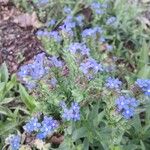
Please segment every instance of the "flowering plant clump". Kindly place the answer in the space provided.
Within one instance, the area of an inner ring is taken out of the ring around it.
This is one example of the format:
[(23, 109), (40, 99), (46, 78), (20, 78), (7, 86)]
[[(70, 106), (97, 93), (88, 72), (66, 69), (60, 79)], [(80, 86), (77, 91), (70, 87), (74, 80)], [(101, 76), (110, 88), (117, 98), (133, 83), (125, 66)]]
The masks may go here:
[[(142, 5), (132, 2), (116, 0), (69, 1), (57, 0), (34, 0), (26, 1), (20, 0), (17, 2), (12, 0), (8, 7), (13, 7), (11, 14), (15, 14), (14, 8), (26, 11), (27, 20), (32, 11), (38, 16), (29, 19), (37, 25), (32, 27), (34, 39), (41, 43), (41, 49), (31, 58), (25, 59), (26, 55), (18, 55), (18, 59), (25, 60), (18, 65), (18, 69), (14, 74), (10, 74), (5, 63), (0, 66), (0, 149), (21, 150), (28, 149), (51, 150), (49, 149), (64, 150), (150, 150), (150, 102), (149, 98), (150, 94), (149, 40), (149, 30), (148, 21), (145, 17), (145, 7), (141, 9)], [(8, 40), (7, 44), (0, 46), (0, 51), (2, 48), (2, 57), (0, 52), (0, 59), (9, 53), (7, 58), (12, 60), (11, 65), (15, 63), (7, 46), (8, 45), (14, 45)], [(22, 28), (17, 23), (17, 29), (21, 29), (27, 31), (28, 27)], [(4, 29), (0, 24), (0, 32)], [(0, 10), (5, 10), (5, 5)], [(16, 38), (18, 41), (19, 34)], [(7, 23), (6, 19), (4, 24)]]

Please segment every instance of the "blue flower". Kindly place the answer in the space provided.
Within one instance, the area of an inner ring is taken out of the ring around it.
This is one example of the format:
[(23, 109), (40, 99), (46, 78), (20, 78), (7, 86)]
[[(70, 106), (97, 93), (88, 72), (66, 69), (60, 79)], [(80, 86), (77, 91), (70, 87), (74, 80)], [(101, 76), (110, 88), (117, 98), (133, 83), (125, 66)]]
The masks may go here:
[(109, 25), (114, 24), (112, 23), (116, 22), (116, 17), (113, 16), (111, 17), (106, 20), (106, 24)]
[(80, 120), (80, 107), (78, 103), (77, 102), (73, 102), (71, 103), (71, 107), (69, 108), (67, 108), (66, 104), (63, 102), (62, 101), (60, 105), (63, 110), (62, 113), (62, 118), (67, 121), (76, 121)]
[(53, 38), (57, 43), (58, 41), (58, 43), (62, 41), (62, 40), (61, 36), (60, 36), (58, 31), (53, 31), (49, 32), (49, 37)]
[(138, 80), (134, 83), (139, 86), (145, 95), (150, 96), (150, 79), (136, 79)]
[(71, 43), (69, 46), (68, 50), (73, 54), (78, 54), (85, 55), (89, 56), (89, 53), (90, 49), (88, 48), (87, 47), (84, 43)]
[(62, 61), (57, 58), (59, 57), (53, 56), (51, 57), (49, 57), (50, 62), (51, 60), (52, 66), (54, 66), (60, 68), (64, 67), (63, 66), (63, 62)]
[(11, 149), (12, 150), (19, 150), (20, 146), (21, 138), (19, 135), (10, 135), (6, 140), (6, 142), (10, 145)]
[(23, 128), (26, 132), (31, 133), (34, 131), (39, 131), (39, 130), (41, 126), (41, 125), (38, 121), (38, 119), (33, 117), (32, 119), (31, 117), (31, 119), (27, 124), (23, 126)]
[(49, 135), (53, 133), (56, 128), (58, 128), (59, 125), (58, 122), (51, 117), (44, 116), (44, 119), (41, 124), (40, 131), (37, 135), (37, 137), (41, 139), (45, 138)]
[(122, 83), (118, 78), (108, 77), (106, 81), (105, 86), (110, 89), (117, 90), (119, 90), (122, 84)]
[(139, 105), (139, 101), (134, 98), (127, 96), (120, 96), (116, 101), (116, 105), (118, 112), (120, 112), (123, 116), (125, 119), (130, 119), (135, 114), (135, 110), (138, 106)]
[(65, 12), (63, 13), (70, 14), (71, 14), (71, 10), (72, 12), (71, 8), (67, 7), (64, 7), (63, 11)]
[(104, 10), (103, 9), (105, 8), (104, 4), (102, 4), (98, 2), (93, 2), (91, 5), (92, 10), (98, 15), (100, 15), (104, 14)]
[[(33, 58), (33, 62), (29, 64), (24, 64), (26, 65), (21, 66), (17, 74), (20, 80), (24, 81), (23, 82), (29, 90), (30, 90), (34, 89), (37, 85), (37, 81), (41, 79), (42, 77), (46, 75), (48, 71), (47, 68), (46, 63), (49, 63), (46, 61), (48, 61), (45, 55), (45, 53), (41, 53), (37, 55)], [(49, 62), (50, 64), (50, 61)]]
[(60, 26), (59, 28), (60, 28), (62, 32), (66, 33), (68, 36), (72, 37), (74, 34), (73, 29), (75, 28), (76, 24), (73, 20), (73, 16), (69, 15), (69, 17), (68, 15), (64, 21), (63, 20), (63, 25)]
[(46, 5), (49, 1), (50, 0), (38, 0), (37, 5), (38, 3), (38, 6)]
[(53, 19), (47, 23), (47, 26), (50, 27), (54, 25), (55, 25), (56, 21), (57, 20)]
[(50, 81), (50, 83), (52, 87), (56, 87), (57, 82), (58, 82), (56, 78), (52, 78)]
[(76, 20), (79, 26), (83, 26), (83, 24), (84, 16), (82, 15), (78, 15), (76, 18)]
[(87, 78), (90, 78), (88, 79), (92, 78), (93, 73), (94, 74), (97, 74), (99, 72), (103, 72), (104, 70), (101, 64), (96, 62), (97, 61), (92, 58), (89, 58), (85, 61), (87, 62), (83, 62), (79, 65), (81, 66), (79, 67), (81, 71), (82, 71), (85, 76), (87, 76)]
[(82, 37), (85, 38), (93, 37), (91, 38), (97, 38), (97, 34), (100, 34), (104, 31), (99, 27), (95, 27), (93, 28), (85, 29), (82, 33)]
[(92, 10), (99, 9), (101, 8), (101, 4), (98, 2), (94, 2), (91, 4), (91, 8), (94, 9)]

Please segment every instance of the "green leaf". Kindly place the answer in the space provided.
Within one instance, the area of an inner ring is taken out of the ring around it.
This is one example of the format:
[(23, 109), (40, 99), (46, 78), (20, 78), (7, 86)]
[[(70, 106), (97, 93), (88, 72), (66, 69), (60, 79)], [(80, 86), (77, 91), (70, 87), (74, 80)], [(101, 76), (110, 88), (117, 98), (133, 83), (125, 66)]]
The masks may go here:
[(8, 104), (9, 103), (15, 99), (16, 98), (12, 97), (10, 98), (4, 98), (2, 102), (0, 102), (0, 105)]
[(14, 121), (14, 120), (12, 121), (0, 122), (0, 135), (2, 135), (6, 134), (6, 133), (11, 131), (12, 132), (18, 124), (19, 123)]
[(8, 70), (6, 64), (7, 63), (3, 63), (0, 68), (1, 80), (1, 81), (6, 82), (8, 81), (9, 75)]
[(78, 103), (82, 101), (84, 99), (83, 92), (81, 89), (75, 89), (71, 91), (72, 93), (72, 95), (74, 98)]
[(141, 78), (146, 78), (146, 79), (150, 77), (150, 66), (145, 65), (145, 66), (141, 68), (141, 69), (138, 73), (138, 77)]
[(87, 128), (83, 127), (80, 128), (74, 131), (72, 137), (73, 141), (75, 141), (83, 137), (87, 137), (87, 132), (88, 134)]
[(16, 76), (14, 75), (12, 75), (11, 80), (8, 82), (7, 82), (6, 86), (4, 94), (5, 93), (6, 94), (15, 86), (16, 82)]
[(29, 95), (25, 89), (20, 83), (19, 85), (19, 91), (21, 98), (21, 99), (26, 106), (30, 111), (30, 112), (34, 112), (32, 111), (34, 110), (36, 106), (36, 102), (34, 98)]
[(7, 116), (11, 116), (12, 114), (11, 110), (6, 107), (0, 106), (0, 114), (6, 115)]
[(146, 148), (142, 140), (140, 140), (141, 148), (141, 150), (146, 150)]

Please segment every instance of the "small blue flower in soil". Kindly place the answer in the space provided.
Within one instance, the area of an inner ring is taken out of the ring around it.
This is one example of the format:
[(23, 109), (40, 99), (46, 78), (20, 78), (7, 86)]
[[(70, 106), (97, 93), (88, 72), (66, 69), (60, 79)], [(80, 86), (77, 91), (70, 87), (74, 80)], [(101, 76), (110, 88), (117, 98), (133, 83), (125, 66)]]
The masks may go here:
[(62, 112), (62, 116), (63, 120), (70, 121), (76, 121), (80, 120), (80, 107), (78, 103), (77, 102), (73, 102), (71, 103), (71, 107), (69, 108), (67, 108), (65, 103), (63, 102), (61, 102), (61, 105), (60, 105), (63, 111)]
[(139, 105), (139, 101), (134, 98), (127, 96), (120, 96), (116, 101), (116, 103), (117, 111), (121, 113), (125, 119), (130, 119), (135, 114), (135, 110), (138, 106)]
[(92, 78), (93, 75), (98, 73), (99, 72), (103, 72), (104, 70), (101, 64), (96, 62), (97, 61), (92, 58), (90, 58), (85, 61), (87, 62), (83, 62), (79, 65), (81, 66), (79, 67), (81, 71), (82, 71), (85, 76), (88, 76), (86, 77), (90, 79), (91, 78)]
[(21, 137), (18, 135), (10, 135), (7, 139), (6, 137), (6, 141), (10, 146), (11, 150), (19, 150), (21, 141)]
[(56, 128), (58, 128), (59, 125), (58, 122), (51, 117), (44, 116), (44, 118), (41, 124), (40, 131), (37, 135), (37, 137), (41, 139), (45, 138), (49, 135), (53, 133)]
[(33, 117), (32, 119), (31, 117), (31, 119), (27, 124), (23, 126), (23, 128), (27, 133), (31, 133), (35, 131), (39, 131), (40, 127), (41, 129), (41, 125), (38, 120), (38, 119)]
[(108, 77), (105, 84), (106, 87), (113, 90), (119, 90), (122, 85), (122, 82), (117, 78), (112, 77)]
[(106, 24), (109, 25), (114, 24), (112, 23), (116, 22), (116, 17), (113, 16), (111, 17), (106, 20)]
[(90, 49), (88, 48), (87, 47), (84, 43), (71, 43), (69, 46), (68, 50), (73, 54), (78, 54), (85, 55), (89, 56), (89, 53)]
[(134, 83), (139, 86), (145, 95), (150, 96), (150, 79), (136, 79), (138, 80)]

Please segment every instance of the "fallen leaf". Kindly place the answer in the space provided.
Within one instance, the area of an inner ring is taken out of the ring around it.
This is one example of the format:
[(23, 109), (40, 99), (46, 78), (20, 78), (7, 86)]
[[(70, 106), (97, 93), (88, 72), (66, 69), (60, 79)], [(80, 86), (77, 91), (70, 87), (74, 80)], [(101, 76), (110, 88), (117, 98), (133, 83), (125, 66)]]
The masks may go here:
[(31, 14), (25, 13), (18, 16), (15, 16), (13, 22), (20, 25), (22, 27), (27, 27), (31, 26), (35, 28), (37, 28), (41, 27), (42, 23), (39, 22), (37, 16), (35, 12), (34, 12)]

